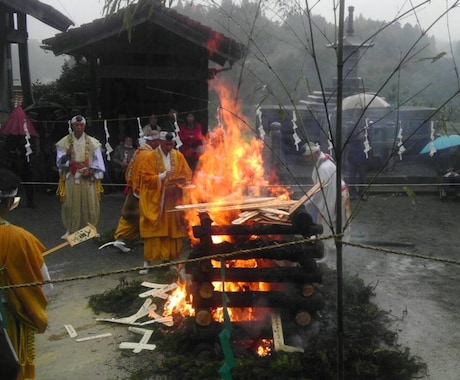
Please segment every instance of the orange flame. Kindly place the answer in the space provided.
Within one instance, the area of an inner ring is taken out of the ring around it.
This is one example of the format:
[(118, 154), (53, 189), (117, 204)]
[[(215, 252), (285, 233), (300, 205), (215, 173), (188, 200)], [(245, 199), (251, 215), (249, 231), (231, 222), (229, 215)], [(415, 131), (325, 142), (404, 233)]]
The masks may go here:
[(206, 46), (210, 57), (214, 56), (217, 51), (218, 51), (219, 47), (223, 41), (224, 37), (223, 35), (217, 32), (214, 32), (207, 41)]
[(186, 282), (178, 282), (178, 286), (168, 298), (167, 302), (165, 303), (163, 316), (170, 316), (175, 313), (179, 313), (183, 316), (193, 316), (195, 312), (193, 308), (190, 300), (188, 300), (187, 295)]
[(273, 341), (274, 340), (268, 339), (261, 339), (259, 342), (259, 344), (256, 348), (256, 354), (260, 357), (264, 357), (270, 355), (272, 351)]
[[(251, 123), (239, 110), (240, 106), (230, 85), (218, 79), (211, 82), (219, 96), (221, 103), (218, 113), (219, 125), (209, 133), (193, 179), (194, 186), (190, 189), (187, 196), (190, 203), (205, 203), (212, 202), (216, 205), (215, 209), (207, 210), (215, 224), (226, 225), (238, 216), (239, 210), (216, 211), (222, 203), (230, 200), (237, 203), (242, 200), (244, 196), (260, 196), (262, 189), (267, 189), (264, 195), (281, 196), (285, 199), (289, 198), (287, 189), (279, 187), (268, 187), (269, 182), (266, 176), (262, 154), (264, 146), (263, 141), (255, 137), (250, 127)], [(190, 227), (199, 224), (199, 220), (196, 210), (186, 212), (186, 218)]]
[[(212, 83), (213, 89), (217, 92), (221, 102), (219, 110), (219, 125), (209, 133), (193, 179), (193, 186), (189, 187), (186, 195), (188, 203), (195, 204), (212, 202), (214, 206), (206, 209), (215, 225), (227, 225), (237, 218), (240, 211), (236, 207), (231, 210), (222, 210), (218, 207), (229, 200), (234, 204), (242, 203), (243, 197), (248, 196), (260, 196), (264, 189), (263, 196), (277, 196), (283, 199), (289, 199), (289, 194), (285, 188), (268, 186), (269, 182), (267, 178), (262, 155), (264, 146), (264, 142), (255, 137), (251, 130), (249, 120), (239, 112), (240, 105), (231, 86), (220, 79), (215, 79)], [(194, 311), (190, 304), (185, 301), (187, 294), (184, 286), (180, 286), (175, 291), (165, 307), (167, 315), (171, 315), (175, 310), (184, 315), (193, 315)], [(270, 289), (270, 283), (233, 283), (225, 282), (225, 291), (265, 291)], [(232, 321), (245, 320), (258, 320), (260, 316), (264, 315), (264, 311), (256, 313), (254, 308), (229, 308), (230, 317)], [(192, 234), (192, 226), (201, 224), (196, 210), (188, 210), (185, 214), (192, 242), (196, 241)], [(261, 266), (261, 260), (238, 260), (238, 263), (228, 261), (226, 265), (238, 266), (245, 265)], [(222, 321), (223, 317), (222, 308), (214, 310), (213, 316), (215, 320)], [(228, 240), (225, 236), (213, 237), (214, 242)], [(212, 283), (216, 291), (222, 290), (222, 283)]]

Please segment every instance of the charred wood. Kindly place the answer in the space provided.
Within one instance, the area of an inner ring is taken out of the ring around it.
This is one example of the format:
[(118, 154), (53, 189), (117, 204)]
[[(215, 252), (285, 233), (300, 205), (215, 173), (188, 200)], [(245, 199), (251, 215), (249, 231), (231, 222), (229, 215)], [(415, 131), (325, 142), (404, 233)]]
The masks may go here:
[[(247, 241), (243, 244), (236, 244), (226, 242), (214, 245), (211, 247), (199, 244), (193, 249), (190, 258), (200, 257), (224, 254), (235, 252), (235, 257), (227, 260), (237, 259), (242, 260), (247, 259), (260, 258), (280, 260), (286, 260), (298, 262), (301, 257), (308, 256), (314, 258), (322, 258), (324, 250), (323, 241), (300, 242), (296, 244), (282, 246), (287, 241), (263, 240), (258, 240)], [(237, 251), (251, 250), (251, 252), (245, 253), (237, 253)]]
[(322, 234), (323, 230), (322, 225), (314, 224), (306, 226), (298, 227), (294, 225), (273, 225), (269, 224), (265, 225), (257, 224), (253, 224), (249, 225), (226, 225), (222, 226), (218, 225), (213, 225), (209, 227), (197, 226), (193, 226), (193, 233), (196, 238), (202, 238), (208, 235), (246, 235), (244, 236), (253, 235), (302, 235), (305, 237)]
[[(249, 307), (258, 308), (262, 307), (267, 308), (275, 308), (298, 309), (307, 311), (311, 313), (324, 308), (324, 298), (320, 293), (316, 293), (307, 298), (299, 294), (291, 294), (284, 292), (278, 292), (274, 291), (264, 292), (246, 291), (244, 292), (227, 292), (225, 293), (229, 300), (228, 307), (242, 308)], [(195, 309), (222, 307), (222, 292), (215, 291), (209, 299), (203, 299), (197, 295), (193, 297), (193, 305)]]
[[(306, 288), (308, 283), (322, 283), (322, 274), (318, 272), (307, 272), (300, 267), (273, 267), (269, 268), (225, 268), (225, 280), (229, 282), (289, 282), (305, 284)], [(193, 280), (198, 282), (207, 281), (222, 281), (221, 272), (221, 268), (213, 268), (205, 272), (202, 271), (198, 268), (194, 268), (192, 272)]]

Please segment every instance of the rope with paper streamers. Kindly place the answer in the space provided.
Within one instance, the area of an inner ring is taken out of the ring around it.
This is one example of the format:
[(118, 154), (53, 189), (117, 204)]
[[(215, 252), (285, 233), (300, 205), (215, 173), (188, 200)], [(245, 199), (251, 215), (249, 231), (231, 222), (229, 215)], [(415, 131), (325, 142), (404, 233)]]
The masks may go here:
[(111, 154), (113, 151), (113, 149), (109, 142), (110, 135), (108, 130), (107, 121), (108, 120), (104, 120), (104, 129), (106, 136), (106, 141), (105, 145), (106, 151), (107, 160), (110, 161), (111, 161)]
[[(184, 264), (212, 259), (220, 259), (221, 263), (221, 278), (223, 285), (222, 300), (224, 320), (224, 328), (219, 335), (219, 340), (221, 344), (225, 360), (218, 372), (223, 380), (232, 380), (231, 370), (235, 367), (236, 363), (233, 351), (231, 345), (231, 334), (233, 329), (228, 312), (228, 307), (229, 299), (225, 291), (225, 266), (224, 258), (236, 258), (240, 255), (267, 250), (277, 247), (278, 248), (300, 244), (313, 241), (330, 239), (333, 238), (339, 241), (342, 235), (330, 235), (319, 238), (311, 239), (309, 238), (296, 241), (262, 247), (223, 254), (195, 258), (193, 259), (179, 260), (150, 266), (149, 269), (167, 267), (180, 264)], [(86, 280), (94, 278), (137, 271), (146, 267), (136, 267), (127, 269), (117, 270), (88, 275), (83, 275), (65, 278), (22, 284), (0, 286), (0, 291), (16, 288), (28, 287), (54, 283), (59, 283), (82, 280)], [(418, 254), (372, 246), (363, 244), (341, 241), (343, 245), (380, 252), (393, 254), (450, 264), (460, 265), (460, 261), (451, 259), (440, 258)]]
[[(309, 238), (278, 244), (226, 253), (200, 257), (189, 259), (177, 260), (154, 265), (147, 267), (141, 266), (123, 269), (64, 278), (29, 283), (0, 286), (0, 291), (17, 288), (36, 286), (47, 284), (63, 283), (81, 280), (85, 280), (112, 275), (129, 273), (130, 272), (137, 272), (142, 269), (153, 269), (164, 268), (183, 264), (194, 263), (211, 259), (219, 260), (225, 258), (237, 259), (239, 255), (246, 255), (276, 248), (280, 248), (302, 244), (315, 241), (335, 239), (339, 242), (342, 235), (328, 235), (313, 239)], [(380, 252), (394, 254), (414, 258), (422, 259), (447, 264), (460, 265), (460, 260), (449, 259), (396, 250), (357, 243), (341, 241), (343, 245)]]

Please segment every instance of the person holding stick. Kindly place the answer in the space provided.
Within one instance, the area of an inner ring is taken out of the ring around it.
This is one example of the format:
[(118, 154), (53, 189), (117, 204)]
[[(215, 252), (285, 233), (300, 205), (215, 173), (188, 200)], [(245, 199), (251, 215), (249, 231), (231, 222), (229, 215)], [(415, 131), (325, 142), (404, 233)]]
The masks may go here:
[(62, 203), (62, 218), (66, 233), (60, 238), (64, 239), (71, 233), (79, 229), (81, 221), (85, 226), (88, 222), (97, 227), (100, 214), (100, 198), (103, 191), (101, 181), (104, 175), (105, 167), (101, 151), (101, 142), (85, 133), (86, 120), (81, 114), (70, 119), (73, 132), (66, 136), (56, 143), (57, 152), (56, 163), (60, 176), (57, 193)]
[[(16, 197), (21, 180), (9, 170), (0, 169), (0, 283), (1, 287), (45, 281), (50, 279), (42, 254), (45, 250), (43, 244), (31, 233), (6, 221), (4, 218), (8, 211), (17, 206), (20, 199)], [(0, 291), (0, 296), (2, 320), (6, 325), (6, 330), (19, 362), (19, 373), (16, 379), (31, 379), (35, 377), (34, 359), (35, 355), (35, 333), (44, 333), (48, 323), (46, 310), (47, 302), (45, 292), (51, 289), (53, 285), (49, 285), (11, 288)], [(0, 371), (0, 377), (5, 376), (6, 366), (4, 362)], [(2, 347), (0, 355), (6, 355), (6, 349)]]

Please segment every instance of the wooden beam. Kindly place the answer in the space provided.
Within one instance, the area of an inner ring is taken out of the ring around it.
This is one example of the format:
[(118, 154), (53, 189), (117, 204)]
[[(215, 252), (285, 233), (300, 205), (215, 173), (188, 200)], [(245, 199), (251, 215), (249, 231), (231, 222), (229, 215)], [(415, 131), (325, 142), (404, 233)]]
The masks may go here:
[(47, 4), (41, 3), (40, 1), (32, 0), (10, 1), (12, 0), (0, 0), (0, 3), (10, 7), (14, 12), (18, 11), (27, 14), (52, 27), (61, 31), (65, 31), (71, 25), (73, 25), (73, 21), (58, 11), (54, 8)]
[(18, 53), (20, 72), (21, 85), (22, 89), (23, 97), (23, 105), (26, 107), (34, 103), (30, 70), (28, 45), (27, 38), (27, 23), (26, 14), (17, 12), (17, 16), (18, 32), (25, 37), (25, 41), (18, 44)]
[(142, 66), (104, 65), (99, 68), (100, 77), (105, 78), (141, 79), (170, 80), (179, 80), (188, 81), (205, 80), (207, 77), (207, 70), (202, 72), (198, 70), (187, 68), (164, 67)]
[(100, 105), (98, 102), (98, 94), (99, 82), (97, 62), (96, 55), (92, 48), (91, 54), (87, 57), (89, 61), (90, 67), (90, 74), (91, 82), (89, 95), (90, 101), (90, 113), (93, 120), (97, 119), (99, 115)]
[[(27, 43), (27, 32), (19, 30), (9, 30), (6, 34), (6, 41), (9, 43), (13, 43), (22, 44)], [(20, 15), (18, 13), (18, 21), (19, 19)]]
[[(0, 33), (0, 84), (1, 82), (0, 91), (0, 113), (9, 113), (11, 103), (10, 90), (12, 86), (9, 75), (9, 70), (10, 44), (6, 40), (6, 36)], [(0, 30), (7, 30), (9, 25), (9, 14), (6, 8), (3, 4), (0, 4)]]
[(136, 54), (156, 56), (163, 56), (167, 55), (172, 56), (196, 56), (196, 54), (190, 54), (190, 46), (181, 47), (176, 45), (167, 45), (163, 44), (158, 41), (133, 42), (117, 39), (119, 40), (105, 40), (95, 43), (93, 46), (97, 52), (99, 57), (106, 54), (113, 56), (114, 52), (120, 52), (124, 54)]

